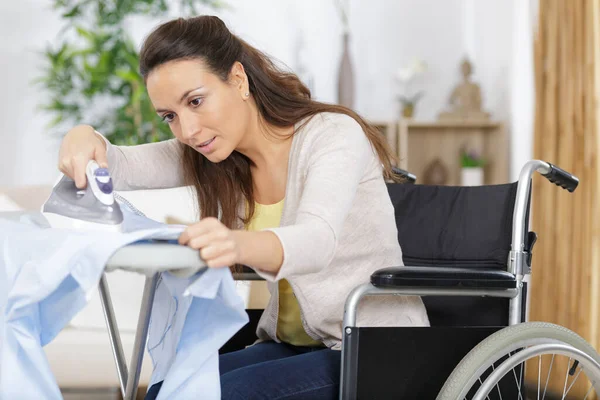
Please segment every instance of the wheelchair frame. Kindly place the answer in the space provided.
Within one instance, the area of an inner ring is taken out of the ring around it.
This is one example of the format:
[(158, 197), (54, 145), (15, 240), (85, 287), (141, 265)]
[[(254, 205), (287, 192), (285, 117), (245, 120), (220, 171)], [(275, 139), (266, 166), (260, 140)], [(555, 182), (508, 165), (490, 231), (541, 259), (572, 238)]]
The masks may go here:
[[(356, 399), (356, 382), (350, 377), (355, 376), (356, 359), (355, 361), (357, 343), (353, 335), (353, 331), (356, 326), (356, 317), (358, 306), (362, 298), (367, 295), (466, 296), (482, 296), (510, 298), (509, 307), (509, 326), (523, 322), (523, 279), (532, 272), (528, 261), (529, 253), (526, 248), (525, 240), (528, 221), (532, 176), (537, 171), (552, 182), (570, 191), (574, 190), (579, 182), (577, 178), (572, 175), (549, 163), (538, 160), (531, 160), (525, 164), (520, 173), (513, 215), (511, 250), (509, 254), (507, 265), (507, 271), (513, 275), (516, 282), (516, 289), (472, 289), (461, 287), (412, 287), (408, 286), (389, 288), (383, 288), (367, 283), (357, 287), (349, 295), (346, 302), (343, 323), (342, 359), (341, 364), (340, 387), (340, 400)], [(425, 270), (430, 267), (412, 267)]]
[[(340, 381), (340, 399), (354, 399), (356, 395), (351, 376), (354, 363), (352, 349), (356, 343), (352, 334), (356, 324), (357, 307), (364, 296), (369, 295), (466, 296), (485, 296), (510, 298), (509, 313), (509, 326), (522, 322), (523, 296), (522, 290), (524, 277), (531, 273), (525, 241), (532, 175), (537, 171), (554, 183), (570, 191), (574, 191), (579, 182), (576, 177), (549, 163), (537, 160), (526, 162), (520, 173), (513, 216), (512, 235), (512, 245), (508, 261), (508, 272), (512, 274), (516, 282), (516, 289), (478, 289), (427, 287), (407, 287), (385, 288), (374, 286), (371, 282), (354, 288), (346, 300), (343, 322), (342, 353)], [(149, 325), (150, 317), (159, 274), (146, 277), (138, 321), (130, 367), (128, 368), (121, 341), (108, 286), (105, 275), (103, 275), (99, 284), (100, 295), (121, 390), (124, 400), (132, 400), (136, 398)], [(236, 280), (263, 280), (256, 273), (241, 273), (233, 275)], [(416, 176), (395, 167), (394, 172), (413, 184)]]

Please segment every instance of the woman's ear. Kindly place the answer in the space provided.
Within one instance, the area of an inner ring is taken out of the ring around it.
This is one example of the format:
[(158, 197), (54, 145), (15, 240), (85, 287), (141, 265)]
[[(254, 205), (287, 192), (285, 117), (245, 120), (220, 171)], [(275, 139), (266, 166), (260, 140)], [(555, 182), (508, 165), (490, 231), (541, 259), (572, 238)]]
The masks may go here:
[(249, 98), (249, 88), (248, 79), (243, 65), (237, 60), (233, 65), (230, 72), (230, 81), (235, 85), (235, 89), (239, 91), (240, 94), (244, 100)]

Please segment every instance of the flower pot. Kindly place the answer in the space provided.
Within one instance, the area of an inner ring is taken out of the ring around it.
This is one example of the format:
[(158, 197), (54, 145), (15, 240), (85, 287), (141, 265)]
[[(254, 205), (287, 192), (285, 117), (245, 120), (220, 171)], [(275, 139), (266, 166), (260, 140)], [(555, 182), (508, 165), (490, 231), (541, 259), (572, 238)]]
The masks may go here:
[(484, 184), (484, 172), (482, 167), (463, 167), (461, 170), (461, 186), (480, 186)]
[(402, 111), (402, 116), (405, 118), (412, 118), (414, 114), (414, 104), (407, 104), (403, 106)]

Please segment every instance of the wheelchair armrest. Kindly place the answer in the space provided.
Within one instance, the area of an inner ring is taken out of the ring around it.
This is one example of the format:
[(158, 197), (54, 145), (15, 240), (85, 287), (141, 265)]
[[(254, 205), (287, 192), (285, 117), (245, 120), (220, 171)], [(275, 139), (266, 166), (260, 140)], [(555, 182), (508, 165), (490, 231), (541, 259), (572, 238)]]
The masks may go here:
[(502, 290), (516, 288), (516, 280), (514, 275), (506, 271), (493, 269), (478, 269), (471, 267), (466, 268), (458, 266), (452, 267), (441, 267), (437, 266), (427, 267), (404, 266), (400, 267), (392, 267), (380, 269), (371, 275), (371, 284), (376, 287), (387, 288), (412, 287), (444, 288), (453, 287), (460, 287), (494, 289)]
[(236, 272), (232, 274), (235, 281), (260, 281), (265, 279), (263, 278), (256, 273), (253, 269), (244, 265), (241, 272)]

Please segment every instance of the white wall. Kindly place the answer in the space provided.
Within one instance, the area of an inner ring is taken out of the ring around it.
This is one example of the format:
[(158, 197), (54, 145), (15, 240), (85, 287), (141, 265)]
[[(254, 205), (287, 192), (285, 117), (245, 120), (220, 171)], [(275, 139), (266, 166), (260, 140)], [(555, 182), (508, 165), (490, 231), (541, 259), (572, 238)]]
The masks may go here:
[(36, 0), (21, 0), (17, 2), (7, 1), (0, 1), (0, 40), (0, 156), (1, 163), (0, 176), (0, 185), (51, 183), (56, 179), (55, 167), (58, 139), (49, 137), (46, 133), (45, 126), (51, 118), (39, 114), (36, 110), (37, 105), (43, 99), (44, 93), (30, 83), (40, 74), (41, 62), (39, 52), (44, 50), (45, 43), (57, 34), (61, 26), (58, 16), (50, 10), (49, 2)]
[(515, 6), (513, 10), (513, 16), (514, 26), (512, 38), (513, 52), (511, 73), (511, 100), (510, 107), (511, 147), (510, 158), (512, 180), (517, 180), (520, 168), (533, 157), (533, 138), (535, 107), (533, 37), (527, 33), (534, 31), (537, 11), (537, 0), (515, 0)]
[[(416, 56), (428, 61), (429, 69), (422, 88), (427, 92), (418, 107), (416, 118), (431, 121), (445, 105), (450, 91), (460, 78), (458, 66), (464, 54), (472, 54), (475, 67), (474, 79), (482, 85), (485, 107), (496, 117), (511, 124), (511, 113), (521, 110), (511, 145), (521, 153), (511, 161), (517, 165), (524, 157), (529, 158), (531, 132), (525, 121), (527, 106), (522, 104), (517, 111), (511, 99), (531, 99), (531, 88), (523, 72), (527, 64), (515, 59), (515, 53), (521, 57), (528, 50), (522, 39), (527, 27), (522, 23), (516, 27), (522, 8), (519, 0), (374, 0), (366, 1), (352, 0), (350, 13), (351, 49), (356, 77), (356, 110), (370, 119), (393, 119), (398, 115), (397, 90), (393, 77), (395, 70)], [(40, 72), (41, 60), (35, 53), (55, 37), (61, 25), (57, 15), (50, 9), (48, 0), (22, 0), (17, 2), (0, 1), (0, 36), (12, 40), (3, 40), (0, 46), (0, 85), (4, 96), (0, 97), (0, 185), (45, 184), (54, 182), (59, 140), (49, 137), (43, 126), (50, 118), (34, 110), (45, 94), (29, 84)], [(297, 48), (301, 42), (304, 46), (304, 60), (313, 78), (314, 95), (319, 100), (335, 102), (337, 71), (341, 47), (341, 24), (332, 0), (279, 1), (275, 0), (227, 0), (233, 9), (220, 14), (232, 30), (295, 70), (299, 67)], [(138, 44), (158, 21), (136, 20), (130, 25)]]

